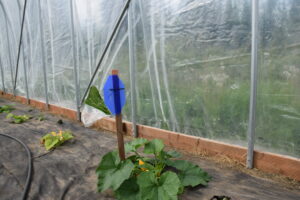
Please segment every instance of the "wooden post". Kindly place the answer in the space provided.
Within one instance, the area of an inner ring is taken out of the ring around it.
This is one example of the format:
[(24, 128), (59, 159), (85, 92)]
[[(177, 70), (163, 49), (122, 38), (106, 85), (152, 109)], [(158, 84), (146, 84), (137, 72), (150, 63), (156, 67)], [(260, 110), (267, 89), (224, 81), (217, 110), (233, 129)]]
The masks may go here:
[[(123, 132), (122, 117), (122, 113), (115, 115), (116, 125), (117, 137), (118, 141), (118, 145), (119, 155), (121, 160), (125, 160), (125, 154), (124, 143)], [(118, 75), (118, 70), (112, 70), (112, 75)]]

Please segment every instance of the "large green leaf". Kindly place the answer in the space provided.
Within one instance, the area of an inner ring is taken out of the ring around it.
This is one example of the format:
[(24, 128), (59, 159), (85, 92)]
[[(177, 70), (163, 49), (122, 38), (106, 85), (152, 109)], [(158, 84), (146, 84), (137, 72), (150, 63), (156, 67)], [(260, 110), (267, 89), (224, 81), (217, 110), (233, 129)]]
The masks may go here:
[(121, 161), (116, 151), (113, 152), (110, 152), (105, 155), (102, 159), (97, 169), (96, 168), (96, 172), (98, 176), (98, 192), (102, 192), (109, 188), (114, 189), (112, 190), (117, 190), (124, 181), (130, 177), (131, 173), (134, 168), (134, 164), (129, 160)]
[(198, 166), (190, 162), (183, 160), (169, 160), (167, 163), (168, 166), (174, 167), (179, 170), (178, 176), (180, 179), (183, 186), (191, 186), (193, 187), (199, 185), (199, 184), (204, 185), (206, 186), (207, 184), (211, 179), (211, 177), (204, 171)]
[(181, 157), (181, 154), (178, 152), (174, 150), (166, 152), (167, 156), (170, 158), (177, 158)]
[(95, 86), (91, 86), (87, 99), (85, 100), (85, 104), (86, 104), (95, 108), (109, 115), (110, 113), (109, 111), (105, 105), (103, 100), (98, 90)]
[(45, 146), (46, 150), (49, 150), (55, 147), (58, 142), (59, 144), (59, 139), (56, 137), (50, 137), (46, 139), (45, 142)]
[(62, 139), (63, 142), (69, 140), (73, 138), (73, 136), (71, 132), (69, 131), (66, 131), (62, 132), (63, 141)]
[(150, 142), (146, 139), (142, 138), (137, 138), (130, 142), (125, 144), (125, 149), (126, 153), (133, 152), (134, 152), (139, 148), (148, 142)]
[(123, 183), (115, 193), (118, 200), (139, 200), (141, 199), (139, 189), (139, 185), (137, 183), (137, 179), (135, 178), (131, 178), (129, 179), (124, 181)]
[(180, 185), (180, 181), (177, 175), (173, 172), (166, 172), (161, 175), (161, 177), (156, 177), (154, 173), (151, 171), (147, 172), (144, 172), (140, 174), (137, 178), (137, 182), (140, 187), (140, 191), (142, 199), (145, 200), (177, 200), (177, 195)]
[(181, 156), (181, 154), (175, 151), (167, 151), (167, 152), (163, 150), (162, 150), (158, 156), (158, 157), (160, 160), (160, 162), (165, 163), (171, 158), (177, 158)]
[(144, 153), (149, 154), (153, 154), (157, 155), (163, 150), (164, 146), (163, 142), (162, 141), (158, 139), (153, 139), (155, 140), (152, 140), (149, 142), (145, 144)]

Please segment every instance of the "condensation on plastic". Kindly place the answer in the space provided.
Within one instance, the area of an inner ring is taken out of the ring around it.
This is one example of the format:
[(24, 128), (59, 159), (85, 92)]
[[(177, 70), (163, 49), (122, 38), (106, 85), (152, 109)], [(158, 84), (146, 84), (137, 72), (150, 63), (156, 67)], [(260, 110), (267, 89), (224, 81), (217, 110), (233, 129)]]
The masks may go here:
[[(245, 146), (248, 124), (250, 85), (251, 17), (251, 0), (132, 0), (129, 9), (131, 18), (125, 17), (110, 47), (93, 83), (101, 92), (105, 81), (112, 69), (119, 69), (121, 78), (126, 86), (127, 103), (123, 113), (125, 119), (131, 121), (130, 80), (135, 75), (136, 83), (134, 90), (136, 91), (137, 123), (142, 124)], [(17, 94), (26, 96), (24, 69), (28, 72), (29, 98), (45, 101), (42, 46), (45, 48), (45, 54), (49, 99), (49, 103), (73, 109), (76, 108), (74, 66), (77, 62), (79, 93), (81, 99), (89, 82), (125, 1), (117, 0), (73, 0), (73, 17), (71, 13), (71, 1), (43, 0), (41, 4), (41, 18), (38, 13), (39, 9), (38, 1), (28, 1), (18, 77)], [(261, 0), (260, 5), (260, 37), (257, 111), (256, 144), (258, 149), (299, 157), (300, 148), (299, 101), (300, 92), (299, 51), (300, 25), (297, 13), (298, 0)], [(12, 92), (11, 68), (14, 76), (24, 0), (1, 0), (0, 11), (0, 61), (5, 75), (4, 80), (7, 91)], [(82, 110), (82, 120), (87, 127), (105, 114), (85, 105)], [(42, 45), (40, 27), (41, 20), (43, 24), (44, 42)], [(136, 74), (129, 74), (130, 70), (134, 67), (132, 63), (136, 63)], [(71, 35), (72, 25), (74, 26), (74, 44)], [(129, 55), (133, 55), (134, 62), (129, 62)], [(8, 40), (5, 31), (8, 26)], [(77, 56), (73, 57), (73, 47)], [(129, 35), (132, 40), (129, 46)], [(128, 29), (130, 21), (132, 28)]]

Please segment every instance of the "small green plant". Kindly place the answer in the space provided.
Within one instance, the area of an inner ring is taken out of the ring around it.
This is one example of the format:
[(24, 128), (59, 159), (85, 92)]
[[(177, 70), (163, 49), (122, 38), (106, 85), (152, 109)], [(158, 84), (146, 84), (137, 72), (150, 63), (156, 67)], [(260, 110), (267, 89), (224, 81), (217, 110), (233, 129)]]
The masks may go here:
[(6, 117), (7, 119), (11, 119), (12, 120), (11, 122), (16, 124), (20, 124), (25, 122), (32, 118), (31, 116), (27, 115), (15, 115), (11, 113), (9, 113)]
[[(141, 137), (130, 142), (125, 145), (125, 150), (128, 156), (124, 161), (121, 161), (118, 155), (117, 151), (108, 152), (102, 159), (96, 171), (98, 178), (98, 191), (102, 192), (108, 189), (112, 189), (117, 199), (124, 200), (154, 200), (156, 199), (171, 200), (177, 199), (179, 194), (183, 193), (185, 187), (189, 186), (194, 187), (198, 185), (207, 185), (211, 178), (206, 172), (196, 165), (188, 161), (173, 159), (181, 156), (177, 151), (164, 151), (164, 145), (162, 141), (157, 139), (150, 141)], [(137, 150), (142, 147), (144, 147), (143, 153), (145, 156), (141, 155)]]
[(36, 118), (36, 120), (40, 121), (44, 121), (45, 119), (44, 115), (38, 115)]
[(14, 107), (10, 105), (3, 105), (5, 106), (0, 106), (0, 113), (10, 113), (13, 109), (14, 111)]
[(46, 135), (41, 138), (41, 144), (45, 146), (46, 150), (50, 150), (55, 148), (61, 145), (66, 141), (72, 139), (73, 137), (72, 133), (69, 131), (59, 131), (58, 133), (54, 132), (47, 133)]
[(106, 114), (110, 115), (110, 112), (105, 105), (103, 100), (98, 90), (95, 86), (91, 86), (87, 99), (85, 100), (85, 104), (86, 104), (95, 108), (105, 113)]

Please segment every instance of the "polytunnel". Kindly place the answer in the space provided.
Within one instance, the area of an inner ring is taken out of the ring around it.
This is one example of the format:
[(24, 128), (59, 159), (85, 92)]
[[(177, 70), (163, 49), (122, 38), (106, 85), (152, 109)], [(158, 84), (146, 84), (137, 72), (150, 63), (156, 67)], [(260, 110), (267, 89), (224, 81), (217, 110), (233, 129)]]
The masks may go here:
[(119, 70), (119, 75), (125, 84), (127, 102), (122, 112), (124, 121), (124, 132), (134, 137), (158, 138), (163, 140), (165, 144), (192, 153), (204, 153), (210, 155), (225, 155), (249, 168), (256, 168), (270, 173), (281, 174), (297, 181), (300, 181), (300, 61), (300, 0), (156, 0), (42, 0), (0, 0), (0, 98), (12, 98), (47, 111), (66, 116), (83, 123), (87, 127), (94, 126), (114, 132), (112, 117), (85, 104), (91, 86), (96, 86), (101, 94), (106, 80), (113, 68)]

